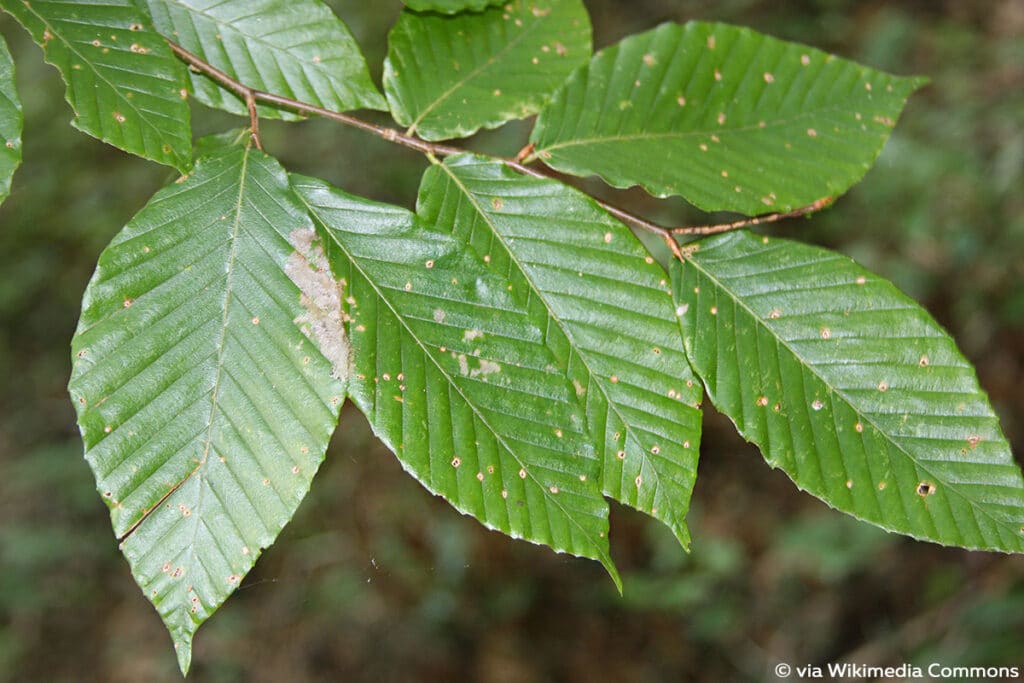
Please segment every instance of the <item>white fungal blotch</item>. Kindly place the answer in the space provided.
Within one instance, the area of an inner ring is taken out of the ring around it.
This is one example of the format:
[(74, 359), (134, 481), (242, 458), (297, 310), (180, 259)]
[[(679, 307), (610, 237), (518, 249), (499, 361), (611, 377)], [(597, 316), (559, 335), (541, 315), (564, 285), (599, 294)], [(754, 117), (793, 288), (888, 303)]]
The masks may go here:
[(763, 78), (765, 82), (770, 84), (774, 82), (775, 79), (773, 74), (769, 72), (765, 72), (763, 75)]
[(972, 435), (967, 438), (968, 445), (972, 449), (976, 448), (984, 439), (979, 435)]
[(605, 233), (603, 238), (605, 243), (611, 243), (613, 236), (611, 232), (606, 232), (608, 233)]
[(559, 492), (559, 487), (553, 485), (549, 487), (549, 491), (553, 494), (558, 494)]
[(435, 309), (433, 312), (433, 320), (438, 323), (442, 323), (446, 317), (446, 312), (441, 309)]
[(713, 316), (717, 315), (718, 311), (718, 310), (717, 306), (712, 306), (709, 311), (712, 316)]
[(886, 489), (887, 485), (888, 484), (884, 481), (880, 481), (877, 487), (879, 491), (882, 491)]
[(648, 66), (652, 66), (657, 62), (654, 56), (650, 54), (644, 54), (643, 59), (644, 63)]
[(689, 308), (688, 304), (683, 304), (678, 306), (676, 310), (676, 316), (681, 317), (687, 313)]
[(768, 319), (776, 320), (780, 318), (782, 314), (781, 310), (777, 308), (773, 308), (768, 314)]
[(498, 373), (502, 370), (500, 364), (486, 359), (480, 359), (478, 368), (470, 369), (469, 376), (472, 378), (481, 377), (485, 377), (489, 375)]
[(717, 117), (717, 121), (719, 125), (724, 125), (726, 121), (726, 115), (724, 112), (720, 112)]
[(862, 276), (858, 276), (855, 281), (857, 285), (862, 285), (866, 284), (867, 280), (866, 277)]
[(257, 327), (260, 323), (260, 318), (259, 316), (255, 316), (251, 319), (251, 323)]
[(717, 82), (722, 80), (722, 75), (720, 71), (721, 70), (715, 69), (714, 72), (714, 78)]
[[(305, 312), (294, 320), (301, 328), (304, 334), (316, 344), (322, 354), (332, 365), (332, 376), (340, 381), (347, 379), (351, 366), (351, 351), (344, 327), (342, 306), (343, 296), (341, 283), (334, 279), (328, 263), (315, 231), (310, 228), (302, 228), (290, 232), (289, 240), (295, 250), (286, 261), (284, 271), (300, 291), (300, 304)], [(347, 301), (354, 306), (354, 300), (350, 297)]]
[(691, 446), (690, 440), (689, 442), (688, 440), (683, 442), (683, 448), (685, 449), (689, 449)]
[(846, 486), (848, 489), (852, 489), (854, 484), (855, 483), (851, 480), (848, 480), (847, 479)]
[(557, 438), (563, 438), (563, 431), (560, 429), (556, 429), (555, 428), (554, 433)]
[(463, 337), (463, 341), (468, 343), (473, 341), (477, 339), (481, 339), (484, 337), (484, 333), (478, 329), (471, 329), (465, 331)]
[(818, 411), (823, 410), (824, 404), (821, 400), (817, 399), (812, 402), (811, 406), (814, 411)]
[(583, 474), (579, 475), (579, 480), (582, 482), (586, 482), (587, 480), (587, 476)]

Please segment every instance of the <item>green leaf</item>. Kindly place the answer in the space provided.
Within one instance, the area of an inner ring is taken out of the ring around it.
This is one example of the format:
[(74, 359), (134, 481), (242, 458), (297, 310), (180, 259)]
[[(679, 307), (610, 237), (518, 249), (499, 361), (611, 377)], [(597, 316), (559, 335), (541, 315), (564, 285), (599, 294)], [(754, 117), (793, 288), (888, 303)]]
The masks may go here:
[(184, 170), (191, 165), (190, 111), (185, 100), (185, 68), (173, 55), (162, 37), (151, 29), (147, 17), (129, 0), (105, 0), (101, 3), (81, 3), (58, 0), (0, 0), (0, 5), (17, 19), (43, 48), (46, 60), (59, 70), (67, 86), (66, 98), (75, 113), (72, 123), (76, 128), (131, 153)]
[(837, 253), (792, 242), (737, 232), (701, 241), (686, 263), (675, 267), (674, 280), (687, 353), (716, 407), (732, 419), (743, 436), (759, 446), (772, 467), (781, 467), (798, 486), (837, 508), (889, 530), (948, 545), (1018, 552), (1024, 550), (1024, 480), (972, 368), (943, 329), (918, 305), (890, 284)]
[(15, 69), (13, 61), (2, 36), (0, 36), (0, 204), (6, 199), (10, 192), (12, 176), (21, 162), (22, 147), (21, 138), (23, 120), (21, 104), (15, 86)]
[(513, 294), (546, 330), (547, 344), (561, 356), (585, 411), (592, 441), (602, 460), (603, 493), (665, 522), (685, 547), (690, 541), (685, 520), (696, 475), (700, 433), (702, 388), (688, 365), (680, 337), (667, 276), (627, 227), (610, 217), (587, 196), (556, 181), (522, 176), (498, 162), (462, 155), (428, 171), (421, 190), (419, 214), (471, 246), (481, 265), (510, 277)]
[(375, 432), (397, 455), (403, 466), (430, 491), (444, 497), (457, 509), (506, 534), (602, 562), (618, 585), (619, 579), (608, 552), (608, 507), (599, 490), (600, 461), (589, 444), (585, 419), (566, 374), (566, 358), (557, 356), (545, 343), (545, 331), (509, 290), (510, 282), (502, 273), (486, 268), (459, 241), (407, 211), (347, 195), (313, 179), (293, 178), (293, 186), (306, 203), (327, 244), (334, 271), (347, 285), (346, 306), (353, 352), (350, 396), (368, 418)]
[[(181, 46), (247, 86), (335, 111), (363, 108), (385, 110), (387, 105), (370, 78), (365, 61), (355, 40), (346, 25), (319, 0), (146, 0), (158, 30)], [(248, 111), (245, 101), (200, 74), (190, 74), (192, 91), (202, 103), (234, 113), (246, 115)], [(260, 106), (260, 116), (296, 120), (301, 116), (284, 110)]]
[(531, 138), (536, 147), (535, 156), (557, 170), (578, 175), (596, 174), (615, 187), (639, 185), (658, 198), (678, 194), (704, 210), (729, 210), (751, 215), (772, 211), (787, 211), (842, 194), (863, 176), (882, 149), (909, 93), (924, 83), (923, 79), (899, 78), (837, 58), (808, 47), (771, 38), (748, 29), (720, 24), (691, 22), (684, 25), (668, 24), (629, 38), (595, 56), (588, 66), (575, 72), (540, 115)]
[(438, 140), (471, 135), (481, 128), (494, 128), (508, 121), (535, 114), (572, 70), (590, 58), (591, 46), (589, 18), (580, 0), (518, 0), (480, 12), (448, 16), (404, 11), (389, 35), (389, 50), (384, 72), (384, 88), (395, 119), (426, 140)]
[(500, 4), (502, 0), (402, 0), (406, 6), (415, 11), (430, 11), (439, 12), (447, 14), (453, 14), (465, 11), (479, 11), (491, 6)]
[(193, 175), (160, 191), (105, 249), (84, 297), (82, 317), (73, 342), (74, 365), (69, 389), (75, 404), (89, 462), (136, 581), (160, 613), (173, 638), (182, 670), (188, 670), (193, 634), (239, 584), (257, 558), (289, 520), (310, 486), (338, 417), (349, 365), (338, 288), (321, 253), (313, 246), (313, 225), (289, 189), (286, 175), (274, 160), (250, 148), (232, 147), (198, 160)]

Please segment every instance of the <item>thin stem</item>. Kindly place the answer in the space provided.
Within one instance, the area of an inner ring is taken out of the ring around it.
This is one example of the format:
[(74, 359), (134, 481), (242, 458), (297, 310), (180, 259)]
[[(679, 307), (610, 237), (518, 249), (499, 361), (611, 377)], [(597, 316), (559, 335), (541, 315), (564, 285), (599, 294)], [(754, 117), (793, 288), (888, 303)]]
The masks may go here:
[(258, 150), (263, 151), (262, 143), (260, 138), (259, 127), (259, 121), (255, 98), (252, 90), (246, 92), (245, 96), (250, 118), (250, 127), (252, 140)]
[[(262, 150), (258, 126), (257, 103), (270, 104), (304, 114), (324, 117), (369, 132), (387, 141), (401, 145), (432, 157), (444, 157), (467, 153), (466, 149), (426, 141), (414, 135), (366, 121), (357, 117), (247, 86), (172, 41), (167, 41), (173, 52), (192, 69), (207, 76), (245, 101), (248, 107), (253, 140), (257, 147)], [(661, 237), (675, 257), (682, 260), (684, 256), (674, 235), (707, 235), (809, 214), (819, 210), (831, 203), (832, 198), (824, 198), (808, 206), (785, 213), (775, 213), (725, 224), (667, 228), (602, 200), (592, 197), (595, 202), (611, 215), (623, 222)], [(554, 173), (533, 168), (524, 163), (531, 155), (533, 145), (528, 145), (513, 159), (488, 155), (493, 159), (522, 174), (537, 178), (558, 179)]]
[(824, 197), (808, 205), (794, 210), (763, 215), (726, 223), (698, 226), (685, 226), (671, 229), (672, 234), (699, 235), (709, 235), (769, 223), (773, 223), (785, 219), (809, 215), (825, 208), (834, 201), (834, 197)]

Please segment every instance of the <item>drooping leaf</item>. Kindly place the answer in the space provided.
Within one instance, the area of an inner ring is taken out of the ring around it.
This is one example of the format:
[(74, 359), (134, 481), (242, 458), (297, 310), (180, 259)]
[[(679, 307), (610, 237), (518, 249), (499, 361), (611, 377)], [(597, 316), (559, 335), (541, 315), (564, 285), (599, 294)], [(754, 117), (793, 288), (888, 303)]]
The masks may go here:
[(588, 66), (573, 74), (539, 116), (531, 139), (536, 147), (535, 156), (559, 171), (580, 175), (596, 174), (615, 187), (641, 186), (657, 197), (680, 195), (704, 210), (730, 210), (750, 215), (798, 208), (842, 193), (863, 176), (883, 147), (908, 95), (925, 81), (891, 76), (801, 45), (781, 41), (747, 29), (721, 24), (690, 22), (685, 25), (665, 24), (649, 32), (630, 37), (596, 55)]
[(338, 417), (348, 368), (337, 286), (321, 253), (312, 245), (313, 225), (290, 191), (286, 175), (274, 160), (252, 149), (233, 147), (199, 160), (191, 177), (161, 190), (106, 248), (84, 298), (82, 317), (73, 342), (74, 366), (69, 389), (75, 404), (89, 462), (136, 581), (156, 607), (172, 636), (182, 670), (188, 670), (193, 634), (239, 584), (257, 558), (289, 520), (310, 486)]
[(395, 119), (426, 140), (437, 140), (468, 136), (482, 128), (494, 128), (508, 121), (535, 114), (572, 70), (589, 59), (591, 49), (590, 20), (581, 0), (514, 0), (503, 6), (454, 16), (404, 11), (389, 35), (389, 49), (384, 72), (384, 88)]
[(465, 11), (479, 11), (485, 9), (486, 7), (500, 4), (502, 0), (402, 0), (406, 6), (415, 11), (430, 11), (439, 12), (447, 14), (453, 14)]
[(513, 295), (546, 327), (547, 343), (563, 355), (580, 402), (585, 408), (590, 434), (603, 463), (603, 493), (665, 522), (685, 547), (690, 541), (685, 520), (696, 475), (700, 431), (702, 388), (688, 365), (679, 333), (667, 275), (628, 229), (599, 208), (590, 198), (556, 181), (526, 177), (510, 170), (501, 163), (464, 155), (428, 170), (421, 190), (419, 214), (471, 246), (481, 265), (510, 277)]
[(734, 421), (742, 435), (759, 446), (772, 467), (781, 467), (798, 485), (836, 508), (890, 530), (949, 545), (1018, 552), (1024, 550), (1024, 480), (973, 370), (945, 331), (918, 305), (886, 281), (840, 255), (824, 249), (737, 232), (701, 241), (684, 266), (675, 267), (674, 282), (686, 349), (714, 404)]
[[(359, 47), (346, 25), (320, 0), (146, 0), (157, 28), (167, 37), (248, 87), (270, 92), (335, 111), (363, 108), (385, 110), (387, 104), (371, 80)], [(200, 74), (190, 74), (192, 91), (201, 102), (237, 114), (246, 114), (248, 110), (244, 101)], [(260, 116), (293, 120), (300, 116), (284, 110), (260, 106)]]
[(150, 28), (148, 18), (129, 0), (105, 0), (101, 3), (81, 3), (62, 0), (0, 0), (0, 5), (17, 19), (44, 50), (46, 60), (59, 70), (67, 86), (66, 98), (75, 114), (72, 124), (78, 129), (131, 153), (184, 170), (191, 165), (190, 113), (185, 98), (185, 68), (173, 55), (162, 37)]
[(367, 416), (376, 434), (396, 453), (403, 466), (430, 491), (447, 499), (455, 508), (506, 534), (602, 562), (616, 582), (620, 581), (607, 549), (608, 509), (599, 489), (600, 462), (589, 443), (584, 416), (566, 375), (566, 358), (557, 356), (545, 343), (546, 333), (508, 289), (510, 282), (503, 274), (483, 267), (458, 240), (404, 210), (347, 195), (313, 179), (293, 177), (293, 186), (306, 203), (323, 236), (336, 274), (346, 285), (346, 305), (353, 355), (350, 396)]
[(15, 86), (15, 70), (13, 61), (2, 36), (0, 36), (0, 204), (6, 199), (10, 192), (12, 176), (21, 162), (22, 107)]

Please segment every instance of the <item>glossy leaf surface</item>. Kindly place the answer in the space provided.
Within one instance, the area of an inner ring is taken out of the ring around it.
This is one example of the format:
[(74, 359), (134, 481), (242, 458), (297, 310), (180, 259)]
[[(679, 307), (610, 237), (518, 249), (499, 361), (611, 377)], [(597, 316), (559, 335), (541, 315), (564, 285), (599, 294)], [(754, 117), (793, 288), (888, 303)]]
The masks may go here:
[[(386, 109), (386, 103), (369, 76), (366, 64), (358, 46), (346, 25), (320, 0), (146, 0), (158, 30), (183, 47), (247, 86), (336, 111), (343, 111), (360, 108)], [(245, 102), (202, 75), (190, 73), (192, 92), (203, 103), (238, 114), (248, 114)], [(296, 119), (298, 115), (283, 110), (260, 106), (259, 113), (266, 117)]]
[(515, 0), (503, 6), (452, 16), (404, 11), (389, 35), (389, 49), (384, 72), (384, 87), (395, 120), (428, 141), (468, 136), (482, 128), (490, 128), (536, 113), (573, 69), (587, 61), (591, 52), (591, 30), (588, 16), (581, 0)]
[(430, 11), (439, 12), (447, 14), (453, 14), (465, 11), (480, 11), (487, 7), (501, 4), (501, 0), (402, 0), (406, 6), (415, 11)]
[(617, 188), (639, 185), (657, 197), (679, 195), (704, 210), (730, 210), (750, 215), (795, 209), (841, 194), (864, 175), (882, 149), (908, 95), (923, 83), (923, 79), (897, 78), (801, 45), (781, 41), (747, 29), (721, 24), (690, 22), (685, 25), (665, 24), (649, 32), (630, 37), (596, 55), (587, 67), (574, 73), (540, 114), (531, 139), (536, 147), (535, 156), (559, 171), (580, 175), (597, 174)]
[(602, 562), (617, 582), (617, 574), (608, 553), (608, 508), (599, 488), (601, 463), (588, 441), (585, 418), (565, 371), (567, 359), (546, 345), (546, 331), (509, 289), (510, 281), (500, 270), (487, 268), (449, 233), (403, 209), (349, 196), (317, 180), (295, 177), (292, 181), (325, 238), (335, 272), (347, 285), (345, 301), (354, 355), (350, 395), (368, 418), (376, 434), (396, 453), (403, 466), (430, 491), (444, 497), (457, 509), (506, 534)]
[(836, 252), (738, 231), (702, 241), (685, 265), (675, 267), (676, 294), (687, 351), (715, 406), (733, 420), (744, 437), (758, 445), (771, 465), (782, 468), (798, 486), (837, 508), (890, 530), (949, 545), (1016, 552), (1024, 551), (1024, 480), (972, 368), (943, 329), (918, 305), (887, 282)]
[(0, 36), (0, 204), (4, 201), (10, 192), (12, 176), (21, 162), (22, 148), (21, 136), (23, 119), (21, 105), (15, 85), (15, 70), (13, 61), (2, 36)]
[(73, 125), (83, 131), (131, 153), (184, 170), (191, 165), (190, 113), (185, 100), (185, 68), (173, 55), (162, 37), (150, 28), (148, 19), (131, 0), (104, 0), (100, 2), (82, 3), (59, 0), (0, 0), (0, 5), (17, 19), (43, 49), (47, 61), (56, 67), (67, 85), (66, 98), (74, 112)]
[(89, 462), (136, 581), (156, 607), (172, 636), (182, 669), (188, 670), (193, 634), (239, 584), (257, 558), (289, 520), (310, 486), (338, 417), (347, 371), (347, 350), (338, 314), (337, 286), (313, 242), (313, 226), (292, 195), (281, 166), (261, 152), (235, 146), (198, 160), (193, 175), (160, 191), (106, 248), (84, 298), (82, 317), (73, 341), (74, 363), (70, 387)]
[(590, 435), (602, 461), (603, 493), (665, 522), (685, 547), (690, 539), (685, 520), (696, 475), (701, 419), (698, 407), (703, 393), (685, 358), (665, 271), (657, 265), (630, 230), (603, 211), (590, 198), (557, 181), (532, 178), (515, 173), (501, 163), (464, 155), (429, 170), (421, 190), (419, 213), (469, 245), (482, 267), (509, 275), (513, 294), (546, 329), (547, 344), (563, 357), (578, 399), (585, 409)]

